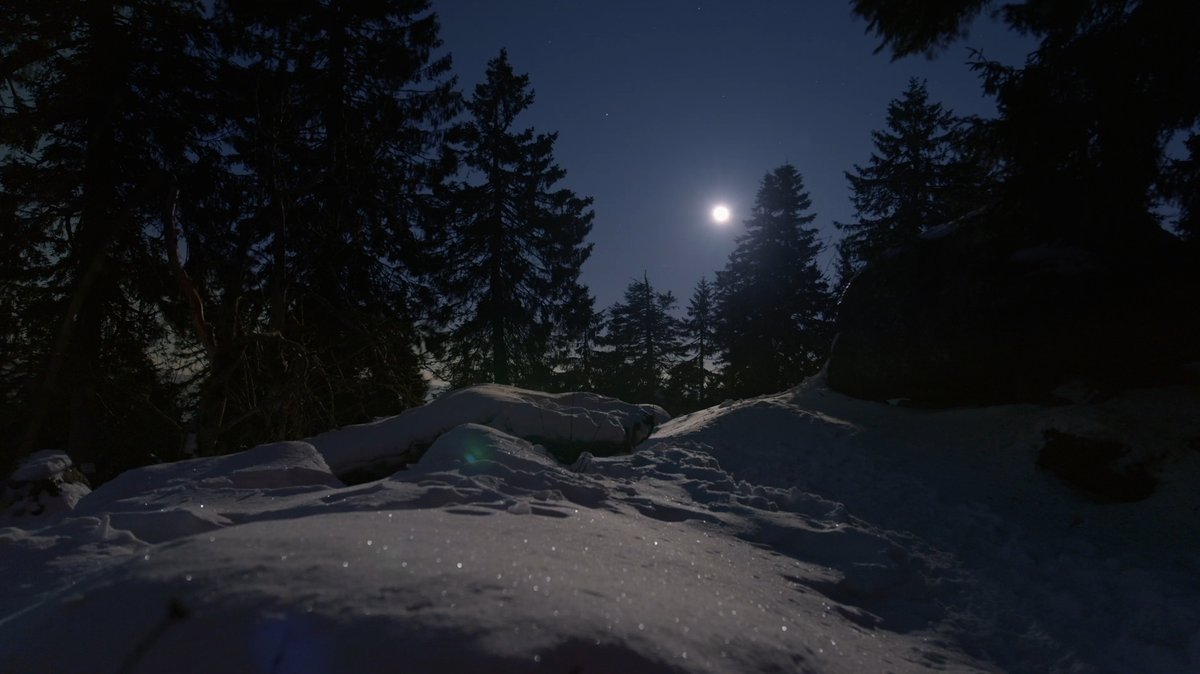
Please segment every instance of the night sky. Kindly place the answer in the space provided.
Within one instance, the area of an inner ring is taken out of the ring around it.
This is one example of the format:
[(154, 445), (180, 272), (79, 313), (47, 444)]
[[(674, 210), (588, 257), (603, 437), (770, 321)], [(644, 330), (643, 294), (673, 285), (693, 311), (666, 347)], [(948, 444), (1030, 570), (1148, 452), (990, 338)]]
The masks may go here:
[[(993, 115), (996, 108), (966, 64), (971, 46), (995, 60), (1019, 65), (1032, 45), (985, 17), (974, 25), (969, 36), (932, 61), (914, 57), (892, 62), (888, 53), (874, 54), (879, 39), (866, 34), (866, 22), (851, 15), (849, 3), (840, 0), (688, 2), (669, 0), (434, 0), (447, 50), (452, 53), (460, 84), (468, 96), (485, 71), (486, 62), (506, 46), (515, 70), (529, 74), (537, 98), (518, 126), (559, 133), (555, 156), (568, 175), (562, 185), (594, 200), (593, 253), (582, 274), (601, 310), (620, 298), (626, 285), (645, 270), (656, 288), (674, 291), (684, 307), (698, 278), (723, 268), (764, 173), (790, 161), (803, 174), (829, 258), (839, 234), (832, 223), (852, 218), (845, 171), (869, 160), (872, 130), (883, 128), (888, 101), (900, 95), (912, 75), (927, 79), (931, 97), (961, 114)], [(721, 201), (734, 211), (730, 226), (717, 227), (709, 213)]]

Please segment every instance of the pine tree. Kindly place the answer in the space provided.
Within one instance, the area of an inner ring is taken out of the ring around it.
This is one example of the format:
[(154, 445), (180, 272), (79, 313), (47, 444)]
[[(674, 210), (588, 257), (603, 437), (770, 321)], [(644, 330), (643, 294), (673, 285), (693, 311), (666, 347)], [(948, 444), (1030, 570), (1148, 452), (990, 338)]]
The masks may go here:
[(785, 164), (765, 176), (758, 191), (752, 213), (724, 270), (717, 274), (717, 342), (721, 351), (728, 393), (741, 397), (779, 391), (799, 383), (803, 377), (817, 372), (827, 353), (830, 339), (828, 317), (831, 302), (828, 286), (816, 262), (821, 248), (815, 229), (810, 226), (816, 216), (810, 213), (811, 203), (798, 170)]
[(470, 181), (458, 186), (448, 198), (452, 214), (438, 246), (446, 268), (442, 287), (453, 313), (446, 356), (454, 385), (485, 381), (509, 384), (535, 384), (547, 379), (545, 364), (556, 328), (570, 325), (569, 315), (583, 313), (579, 305), (589, 298), (579, 283), (580, 270), (592, 247), (584, 242), (592, 226), (591, 198), (579, 198), (571, 190), (554, 188), (566, 173), (554, 163), (553, 148), (557, 135), (535, 133), (533, 129), (516, 130), (517, 117), (535, 101), (528, 76), (515, 74), (504, 50), (488, 64), (485, 81), (477, 86), (467, 106), (471, 119), (458, 130), (461, 158), (469, 172)]
[(713, 401), (715, 392), (716, 376), (710, 368), (710, 363), (716, 355), (715, 287), (703, 276), (697, 284), (689, 301), (686, 316), (681, 325), (681, 353), (685, 356), (671, 371), (671, 389), (686, 409), (698, 409)]
[(875, 149), (866, 168), (856, 165), (853, 172), (845, 172), (852, 191), (851, 199), (855, 207), (855, 221), (836, 224), (845, 234), (839, 245), (839, 266), (844, 276), (875, 260), (885, 251), (913, 240), (922, 232), (932, 227), (949, 223), (983, 201), (986, 171), (965, 145), (967, 125), (939, 103), (930, 102), (924, 82), (913, 78), (902, 96), (888, 104), (886, 130), (872, 132)]
[(609, 320), (604, 344), (612, 350), (611, 369), (606, 392), (629, 401), (654, 402), (663, 400), (666, 395), (667, 377), (679, 354), (681, 337), (679, 323), (671, 313), (677, 301), (672, 293), (655, 291), (644, 273), (643, 279), (632, 281), (625, 291), (623, 302), (618, 302), (608, 309)]

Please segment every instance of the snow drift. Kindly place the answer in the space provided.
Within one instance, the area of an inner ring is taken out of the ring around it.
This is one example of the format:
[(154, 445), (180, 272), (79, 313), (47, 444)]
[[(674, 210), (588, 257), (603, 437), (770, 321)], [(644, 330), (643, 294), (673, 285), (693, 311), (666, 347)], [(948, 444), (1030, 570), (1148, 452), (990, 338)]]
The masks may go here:
[[(630, 454), (600, 458), (586, 452), (568, 467), (538, 442), (587, 437), (623, 443), (666, 415), (586, 393), (560, 397), (495, 386), (466, 390), (395, 418), (294, 443), (275, 443), (236, 455), (142, 468), (100, 487), (65, 515), (10, 519), (0, 533), (0, 672), (187, 672), (536, 671), (559, 672), (942, 671), (1183, 672), (1200, 670), (1200, 544), (1195, 533), (1200, 453), (1188, 448), (1200, 435), (1200, 395), (1189, 389), (1135, 392), (1097, 404), (918, 411), (848, 399), (813, 381), (785, 394), (729, 403), (663, 423)], [(1045, 430), (1118, 439), (1156, 466), (1158, 486), (1149, 499), (1101, 505), (1035, 466)], [(344, 487), (339, 472), (423, 447), (418, 461), (382, 479)]]

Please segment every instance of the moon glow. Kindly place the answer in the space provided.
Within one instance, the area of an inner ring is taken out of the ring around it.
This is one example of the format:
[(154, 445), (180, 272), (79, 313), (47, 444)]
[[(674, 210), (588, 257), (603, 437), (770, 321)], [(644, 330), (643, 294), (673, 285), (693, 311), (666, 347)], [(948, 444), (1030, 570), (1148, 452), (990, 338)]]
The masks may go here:
[(729, 208), (723, 204), (715, 206), (712, 210), (711, 215), (714, 222), (718, 224), (725, 224), (730, 220), (731, 214)]

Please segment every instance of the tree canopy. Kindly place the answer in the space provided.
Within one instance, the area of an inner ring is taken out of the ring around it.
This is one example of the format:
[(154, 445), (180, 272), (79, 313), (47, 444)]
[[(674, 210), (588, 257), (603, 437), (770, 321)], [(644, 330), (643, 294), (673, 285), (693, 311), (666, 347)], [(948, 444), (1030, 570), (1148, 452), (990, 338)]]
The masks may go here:
[[(1131, 3), (1126, 0), (1027, 0), (1002, 4), (996, 13), (1013, 28), (1040, 41), (1023, 66), (1011, 67), (980, 59), (974, 65), (983, 72), (987, 90), (996, 96), (1002, 114), (993, 127), (994, 145), (1003, 150), (1006, 170), (1005, 198), (1021, 219), (1041, 230), (1051, 228), (1097, 242), (1108, 241), (1120, 247), (1123, 234), (1159, 224), (1153, 209), (1155, 199), (1169, 192), (1167, 144), (1200, 123), (1200, 90), (1193, 85), (1200, 68), (1200, 44), (1194, 38), (1195, 27), (1200, 24), (1200, 4), (1152, 0)], [(964, 34), (967, 24), (992, 3), (985, 0), (907, 3), (872, 0), (851, 0), (854, 10), (895, 56), (936, 52)]]

